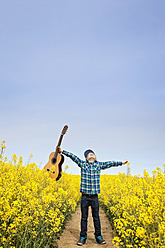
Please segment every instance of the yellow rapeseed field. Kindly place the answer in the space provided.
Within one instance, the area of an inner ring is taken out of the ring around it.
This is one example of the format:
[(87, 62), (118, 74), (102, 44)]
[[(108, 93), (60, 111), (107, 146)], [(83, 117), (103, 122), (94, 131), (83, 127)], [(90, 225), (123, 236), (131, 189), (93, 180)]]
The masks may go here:
[[(0, 248), (44, 248), (56, 247), (56, 240), (64, 227), (66, 220), (74, 211), (80, 199), (80, 176), (72, 175), (62, 172), (62, 178), (58, 181), (52, 180), (44, 170), (40, 170), (35, 163), (29, 163), (23, 167), (23, 161), (21, 156), (18, 160), (15, 154), (12, 157), (10, 163), (7, 158), (2, 156), (5, 149), (5, 141), (2, 141), (0, 145), (1, 150), (0, 159)], [(161, 168), (156, 168), (151, 178), (144, 169), (144, 177), (129, 175), (120, 172), (119, 175), (101, 175), (101, 193), (99, 197), (100, 204), (106, 212), (112, 226), (116, 231), (118, 236), (114, 238), (113, 242), (116, 247), (140, 248), (165, 248), (165, 174), (161, 172)], [(66, 170), (69, 167), (65, 166)]]
[(35, 163), (30, 163), (25, 166), (23, 166), (22, 156), (17, 160), (16, 154), (12, 156), (12, 161), (9, 163), (7, 158), (2, 156), (5, 148), (5, 142), (1, 141), (0, 168), (0, 248), (19, 248), (23, 247), (30, 248), (44, 248), (55, 247), (56, 243), (55, 241), (58, 237), (60, 232), (64, 226), (66, 220), (74, 211), (80, 199), (79, 186), (80, 188), (80, 176), (70, 175), (64, 172), (62, 174), (62, 178), (58, 181), (52, 180), (44, 170), (40, 170)]
[(102, 206), (103, 206), (112, 225), (117, 231), (118, 237), (115, 237), (113, 241), (116, 246), (122, 245), (123, 247), (136, 248), (157, 248), (161, 247), (165, 248), (165, 175), (162, 173), (160, 168), (156, 168), (156, 170), (152, 172), (153, 176), (149, 178), (149, 174), (144, 170), (144, 177), (137, 176), (133, 176), (120, 173), (116, 176), (111, 175), (103, 175), (101, 178), (101, 189), (100, 202)]

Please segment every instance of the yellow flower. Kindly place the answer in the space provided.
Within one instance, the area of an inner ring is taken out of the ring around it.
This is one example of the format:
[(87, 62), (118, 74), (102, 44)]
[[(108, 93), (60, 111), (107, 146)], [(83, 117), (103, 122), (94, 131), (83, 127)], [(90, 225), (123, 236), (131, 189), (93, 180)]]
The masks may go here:
[[(0, 191), (1, 195), (0, 200), (0, 210), (1, 228), (0, 237), (4, 247), (8, 247), (8, 244), (14, 248), (14, 244), (32, 247), (39, 242), (43, 248), (45, 243), (42, 246), (42, 241), (49, 243), (49, 235), (53, 239), (57, 239), (57, 234), (62, 228), (65, 222), (66, 217), (72, 214), (78, 204), (80, 197), (80, 176), (70, 175), (64, 172), (62, 174), (60, 181), (52, 180), (44, 171), (39, 169), (35, 163), (30, 163), (25, 166), (22, 165), (23, 160), (21, 155), (17, 163), (17, 157), (14, 153), (12, 157), (12, 162), (8, 163), (3, 161), (4, 159), (1, 154), (2, 159), (0, 162)], [(26, 244), (19, 244), (20, 240), (24, 240)], [(31, 240), (31, 244), (27, 244), (28, 240)]]
[(150, 177), (148, 172), (144, 169), (144, 177), (140, 177), (140, 175), (127, 177), (127, 175), (123, 173), (119, 173), (119, 175), (113, 176), (109, 175), (105, 175), (101, 176), (101, 193), (99, 197), (100, 204), (106, 209), (107, 214), (114, 226), (118, 235), (120, 236), (121, 240), (119, 239), (116, 240), (116, 244), (121, 245), (124, 243), (125, 247), (131, 247), (135, 248), (144, 247), (155, 247), (155, 243), (158, 247), (162, 247), (165, 242), (165, 208), (164, 204), (165, 194), (165, 178), (160, 168), (158, 167), (153, 171), (153, 175), (154, 176)]

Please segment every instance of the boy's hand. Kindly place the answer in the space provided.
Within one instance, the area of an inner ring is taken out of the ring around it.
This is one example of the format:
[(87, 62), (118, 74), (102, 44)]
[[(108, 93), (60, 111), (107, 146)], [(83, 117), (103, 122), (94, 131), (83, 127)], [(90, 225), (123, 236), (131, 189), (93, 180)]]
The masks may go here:
[(57, 146), (56, 148), (60, 154), (61, 153), (64, 151), (62, 151), (60, 146)]
[(127, 164), (128, 162), (129, 161), (125, 159), (122, 163), (123, 164)]

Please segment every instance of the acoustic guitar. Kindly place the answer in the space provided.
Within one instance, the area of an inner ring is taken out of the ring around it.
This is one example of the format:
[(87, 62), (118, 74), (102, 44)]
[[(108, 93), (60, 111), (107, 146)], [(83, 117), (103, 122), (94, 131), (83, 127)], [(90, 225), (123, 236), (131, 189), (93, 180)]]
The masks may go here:
[[(53, 151), (49, 156), (49, 160), (47, 164), (46, 164), (44, 168), (45, 172), (48, 172), (50, 177), (53, 179), (57, 180), (56, 181), (60, 179), (62, 175), (61, 176), (62, 169), (62, 165), (64, 161), (64, 157), (63, 155), (59, 153), (58, 148), (58, 146), (60, 146), (64, 135), (66, 132), (68, 128), (68, 127), (69, 126), (65, 125), (62, 131), (61, 135), (59, 139), (58, 144), (54, 153)], [(52, 168), (53, 166), (53, 170)]]

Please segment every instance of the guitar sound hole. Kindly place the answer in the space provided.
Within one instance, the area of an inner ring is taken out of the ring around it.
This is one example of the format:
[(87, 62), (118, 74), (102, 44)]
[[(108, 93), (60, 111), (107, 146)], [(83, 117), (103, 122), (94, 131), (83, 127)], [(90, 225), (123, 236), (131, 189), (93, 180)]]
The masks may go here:
[(55, 171), (53, 171), (53, 174), (55, 174)]
[(47, 171), (50, 171), (50, 169), (47, 169)]
[(55, 164), (56, 163), (56, 159), (54, 158), (52, 158), (52, 164)]

